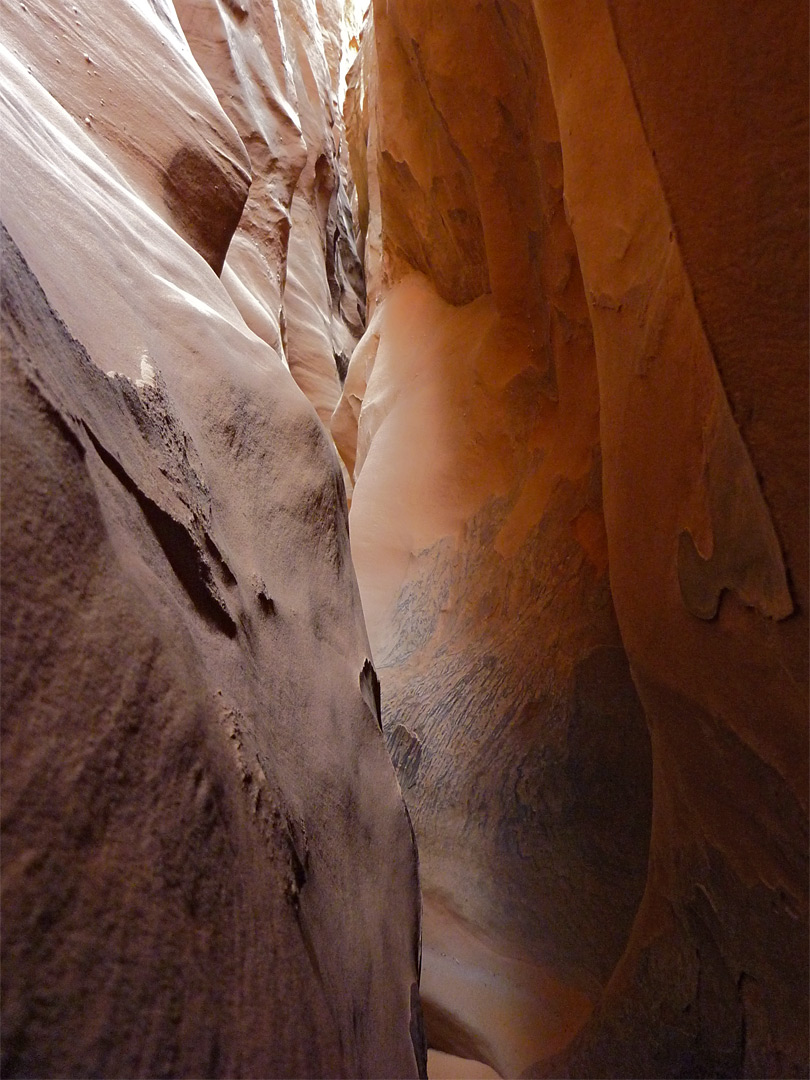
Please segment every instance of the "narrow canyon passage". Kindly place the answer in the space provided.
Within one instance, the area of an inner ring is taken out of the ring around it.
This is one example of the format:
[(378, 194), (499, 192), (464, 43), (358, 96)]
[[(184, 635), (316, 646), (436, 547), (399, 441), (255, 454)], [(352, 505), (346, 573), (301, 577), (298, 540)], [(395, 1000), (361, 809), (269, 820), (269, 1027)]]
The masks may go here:
[(0, 27), (0, 141), (2, 145), (2, 1073), (10, 1076), (367, 1077), (795, 1077), (808, 1076), (808, 199), (807, 10), (789, 0), (651, 5), (632, 0), (151, 0), (7, 0)]

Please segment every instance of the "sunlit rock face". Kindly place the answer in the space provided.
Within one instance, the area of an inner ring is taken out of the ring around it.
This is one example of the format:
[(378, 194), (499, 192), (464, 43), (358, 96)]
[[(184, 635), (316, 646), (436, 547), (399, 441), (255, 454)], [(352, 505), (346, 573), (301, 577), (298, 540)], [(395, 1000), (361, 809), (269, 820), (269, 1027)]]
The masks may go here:
[(179, 0), (175, 5), (185, 38), (229, 119), (234, 125), (249, 156), (252, 180), (248, 197), (228, 250), (222, 279), (249, 328), (282, 353), (282, 308), (290, 227), (290, 206), (307, 156), (282, 21), (276, 3), (241, 3), (212, 0)]
[(339, 398), (349, 358), (364, 328), (365, 297), (362, 267), (356, 251), (347, 178), (343, 132), (337, 98), (338, 62), (337, 43), (340, 39), (340, 5), (334, 0), (315, 6), (294, 0), (279, 0), (284, 17), (307, 158), (291, 204), (292, 223), (284, 309), (287, 329), (287, 350), (291, 371), (327, 425)]
[(0, 51), (0, 124), (3, 166), (2, 605), (2, 1070), (4, 1075), (415, 1076), (425, 1068), (418, 999), (419, 898), (412, 833), (379, 728), (370, 653), (351, 559), (340, 467), (324, 429), (284, 363), (277, 331), (291, 199), (310, 154), (285, 60), (285, 15), (272, 4), (63, 3), (27, 0), (4, 11)]
[(225, 0), (177, 0), (177, 13), (191, 48), (248, 151), (253, 179), (248, 199), (229, 249), (222, 280), (252, 330), (285, 355), (294, 378), (327, 424), (338, 399), (349, 356), (362, 332), (366, 306), (362, 270), (356, 251), (350, 207), (342, 123), (337, 102), (342, 14), (336, 2), (319, 6), (275, 0), (249, 4)]
[(385, 733), (419, 840), (425, 906), (423, 988), (429, 1042), (435, 1049), (488, 1062), (506, 1076), (803, 1076), (807, 1058), (807, 189), (806, 14), (788, 2), (744, 15), (694, 3), (677, 11), (624, 0), (473, 5), (389, 0), (374, 4), (347, 94), (348, 140), (356, 172), (358, 218), (364, 227), (370, 322), (351, 363), (331, 430), (356, 483), (351, 516), (352, 548), (382, 689)]

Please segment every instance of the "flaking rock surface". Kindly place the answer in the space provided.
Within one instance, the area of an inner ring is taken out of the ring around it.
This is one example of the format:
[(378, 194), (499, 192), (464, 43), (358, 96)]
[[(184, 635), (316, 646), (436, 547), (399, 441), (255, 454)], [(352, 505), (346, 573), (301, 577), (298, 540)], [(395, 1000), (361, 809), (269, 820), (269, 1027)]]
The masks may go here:
[(420, 844), (425, 901), (423, 990), (429, 1046), (527, 1076), (806, 1076), (807, 1061), (807, 100), (806, 11), (795, 5), (650, 5), (632, 0), (543, 0), (435, 6), (415, 0), (376, 1), (349, 82), (346, 115), (364, 243), (371, 319), (353, 358), (331, 430), (356, 483), (351, 514), (352, 546), (384, 701), (384, 727)]
[[(292, 149), (274, 177), (256, 139), (240, 140), (267, 115), (229, 99), (233, 127), (204, 74), (248, 69), (285, 75), (277, 53), (283, 22), (274, 3), (249, 5), (254, 29), (276, 27), (251, 54), (240, 32), (248, 5), (182, 5), (180, 21), (170, 2), (75, 5), (33, 0), (4, 12), (0, 49), (0, 127), (3, 147), (2, 622), (2, 1070), (4, 1075), (414, 1076), (424, 1069), (418, 1002), (419, 896), (412, 834), (368, 693), (369, 649), (351, 560), (340, 466), (315, 411), (291, 378), (273, 334), (261, 332), (277, 318), (289, 199), (304, 156), (299, 119), (281, 104), (272, 113)], [(273, 270), (265, 323), (249, 328), (251, 267), (260, 258)], [(225, 18), (200, 66), (180, 27), (212, 23)], [(251, 176), (268, 200), (239, 221)], [(234, 230), (246, 232), (229, 274), (226, 259)]]

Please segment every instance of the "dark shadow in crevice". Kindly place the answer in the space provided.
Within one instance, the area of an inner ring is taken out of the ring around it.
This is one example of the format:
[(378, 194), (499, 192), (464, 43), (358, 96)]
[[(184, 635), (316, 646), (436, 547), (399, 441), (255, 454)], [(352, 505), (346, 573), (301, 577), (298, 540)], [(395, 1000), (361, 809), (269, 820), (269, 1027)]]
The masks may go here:
[(231, 639), (237, 635), (237, 626), (217, 594), (210, 568), (201, 550), (185, 527), (162, 509), (141, 490), (113, 455), (103, 447), (87, 424), (83, 421), (84, 428), (93, 446), (103, 463), (136, 501), (176, 576), (199, 613), (208, 623)]

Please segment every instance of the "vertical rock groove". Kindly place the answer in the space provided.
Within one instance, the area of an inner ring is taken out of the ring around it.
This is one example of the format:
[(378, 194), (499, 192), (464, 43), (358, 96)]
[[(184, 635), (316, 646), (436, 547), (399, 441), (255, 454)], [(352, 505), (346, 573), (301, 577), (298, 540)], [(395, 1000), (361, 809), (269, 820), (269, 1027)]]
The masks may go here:
[(787, 3), (753, 9), (739, 22), (728, 7), (648, 8), (634, 0), (446, 4), (441, 19), (420, 0), (375, 2), (357, 75), (366, 107), (346, 113), (367, 200), (366, 266), (373, 303), (368, 330), (352, 361), (332, 429), (355, 482), (351, 516), (353, 554), (382, 689), (384, 730), (419, 839), (425, 914), (424, 1002), (429, 1046), (493, 1064), (503, 1076), (805, 1075), (807, 1051), (807, 477), (807, 190), (806, 13)]
[(405, 1077), (807, 1077), (808, 1025), (808, 14), (795, 2), (651, 4), (635, 0), (142, 0), (12, 0), (0, 26), (0, 153), (2, 157), (2, 799), (2, 1066), (6, 1076)]

